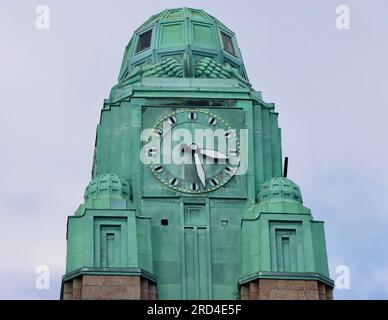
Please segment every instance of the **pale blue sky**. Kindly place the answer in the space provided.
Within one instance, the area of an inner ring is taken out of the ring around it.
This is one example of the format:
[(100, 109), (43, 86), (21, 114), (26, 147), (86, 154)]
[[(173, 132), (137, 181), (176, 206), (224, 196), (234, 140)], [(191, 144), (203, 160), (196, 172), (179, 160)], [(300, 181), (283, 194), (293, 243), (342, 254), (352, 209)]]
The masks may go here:
[[(387, 137), (388, 99), (386, 94), (388, 82), (388, 3), (384, 1), (301, 1), (216, 0), (196, 1), (151, 0), (135, 1), (78, 1), (30, 0), (20, 1), (2, 0), (0, 6), (0, 45), (1, 63), (0, 82), (1, 104), (0, 129), (0, 164), (2, 171), (0, 182), (0, 248), (2, 255), (0, 267), (0, 299), (55, 299), (59, 298), (60, 278), (64, 272), (66, 243), (66, 219), (83, 200), (83, 192), (90, 178), (95, 131), (103, 101), (116, 81), (125, 47), (136, 28), (151, 15), (168, 8), (187, 6), (201, 8), (213, 15), (235, 31), (250, 79), (256, 89), (262, 91), (265, 101), (276, 103), (283, 139), (283, 154), (290, 157), (289, 177), (301, 187), (305, 205), (312, 209), (314, 217), (325, 221), (327, 245), (332, 278), (336, 278), (335, 267), (340, 264), (348, 265), (351, 273), (350, 290), (335, 290), (335, 297), (339, 299), (388, 299), (388, 204)], [(51, 8), (51, 27), (48, 32), (35, 29), (35, 8), (43, 3)], [(351, 18), (350, 30), (340, 31), (335, 28), (335, 7), (341, 4), (349, 5)], [(51, 290), (35, 289), (35, 267), (42, 264), (51, 267)]]

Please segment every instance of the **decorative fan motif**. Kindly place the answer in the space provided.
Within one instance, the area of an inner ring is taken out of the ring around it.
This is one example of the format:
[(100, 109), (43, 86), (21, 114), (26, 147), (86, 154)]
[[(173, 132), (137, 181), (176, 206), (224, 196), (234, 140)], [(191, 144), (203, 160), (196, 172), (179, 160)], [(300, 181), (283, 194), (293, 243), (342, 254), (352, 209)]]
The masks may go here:
[[(184, 57), (181, 62), (174, 58), (169, 58), (159, 63), (151, 65), (145, 65), (137, 67), (128, 75), (125, 77), (120, 85), (123, 86), (137, 82), (144, 78), (150, 77), (159, 78), (167, 78), (176, 77), (181, 78), (185, 76), (184, 69), (184, 64), (191, 60)], [(249, 81), (244, 78), (239, 74), (238, 70), (227, 63), (221, 64), (208, 57), (203, 57), (195, 64), (194, 71), (194, 76), (197, 78), (214, 78), (233, 79), (237, 79), (242, 87), (251, 87)], [(191, 67), (186, 66), (187, 69), (191, 69)]]
[(233, 67), (226, 63), (222, 65), (222, 64), (218, 63), (212, 59), (208, 57), (204, 57), (197, 62), (195, 68), (195, 77), (216, 78), (222, 78), (227, 79), (234, 78), (238, 80), (243, 86), (250, 87), (250, 83), (240, 75), (237, 69)]
[(144, 77), (158, 77), (162, 78), (171, 77), (183, 77), (183, 67), (181, 63), (176, 59), (172, 58), (169, 58), (161, 62), (151, 65), (145, 65), (137, 67), (128, 75), (123, 79), (122, 83), (119, 84), (119, 87), (123, 87), (123, 86), (138, 82)]
[(172, 58), (169, 58), (159, 63), (152, 65), (147, 65), (142, 67), (143, 71), (143, 77), (183, 77), (183, 68), (181, 64), (176, 59)]

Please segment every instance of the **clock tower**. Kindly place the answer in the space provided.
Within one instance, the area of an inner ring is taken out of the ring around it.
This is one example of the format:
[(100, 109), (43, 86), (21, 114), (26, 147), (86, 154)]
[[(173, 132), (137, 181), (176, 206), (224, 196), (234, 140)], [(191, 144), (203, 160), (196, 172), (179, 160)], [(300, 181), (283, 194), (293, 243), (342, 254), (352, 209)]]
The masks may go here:
[(234, 32), (201, 9), (181, 8), (164, 11), (151, 17), (136, 30), (125, 51), (118, 81), (104, 102), (99, 123), (97, 127), (91, 180), (85, 191), (84, 202), (68, 220), (66, 273), (63, 277), (61, 299), (332, 299), (333, 281), (329, 278), (323, 222), (314, 220), (309, 209), (304, 207), (299, 186), (282, 175), (281, 136), (274, 105), (263, 101), (261, 93), (251, 88)]

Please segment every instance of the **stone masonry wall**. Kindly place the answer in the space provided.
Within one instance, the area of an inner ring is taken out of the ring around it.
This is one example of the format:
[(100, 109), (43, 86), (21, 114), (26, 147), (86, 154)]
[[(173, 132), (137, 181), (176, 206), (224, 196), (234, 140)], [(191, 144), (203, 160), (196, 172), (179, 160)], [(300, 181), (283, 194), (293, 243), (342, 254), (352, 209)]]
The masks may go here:
[(243, 300), (333, 300), (332, 288), (324, 283), (314, 280), (297, 280), (275, 279), (257, 279), (240, 286), (240, 299)]
[(156, 300), (156, 286), (153, 282), (139, 276), (105, 275), (84, 275), (79, 277), (78, 277), (64, 283), (63, 288), (63, 300), (142, 300)]

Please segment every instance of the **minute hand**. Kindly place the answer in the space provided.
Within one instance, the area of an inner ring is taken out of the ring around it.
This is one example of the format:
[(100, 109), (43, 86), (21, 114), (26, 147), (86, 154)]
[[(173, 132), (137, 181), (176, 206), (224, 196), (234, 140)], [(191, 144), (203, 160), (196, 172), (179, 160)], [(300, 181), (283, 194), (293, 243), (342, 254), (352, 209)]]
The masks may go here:
[(201, 154), (214, 159), (228, 159), (228, 156), (225, 154), (215, 150), (207, 149), (200, 149), (199, 152)]
[(206, 179), (204, 170), (202, 164), (200, 160), (200, 158), (197, 152), (194, 152), (194, 158), (196, 169), (197, 174), (204, 188), (206, 187)]

